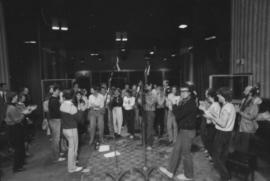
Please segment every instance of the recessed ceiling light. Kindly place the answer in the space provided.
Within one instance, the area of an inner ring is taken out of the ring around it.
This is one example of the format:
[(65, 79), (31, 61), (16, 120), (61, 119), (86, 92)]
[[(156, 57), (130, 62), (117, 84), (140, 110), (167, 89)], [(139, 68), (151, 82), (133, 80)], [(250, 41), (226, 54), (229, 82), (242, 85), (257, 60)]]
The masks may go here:
[(61, 30), (64, 31), (68, 31), (70, 29), (67, 27), (61, 27)]
[(94, 56), (98, 56), (100, 54), (96, 53), (92, 53), (89, 55)]
[(127, 50), (124, 48), (122, 48), (121, 51), (124, 52)]
[(154, 54), (154, 51), (150, 51), (149, 54), (152, 55)]
[(52, 26), (52, 30), (60, 30), (60, 27), (58, 26)]
[(171, 57), (176, 57), (176, 54), (171, 54)]
[(38, 42), (34, 41), (26, 41), (23, 43), (28, 44), (36, 44)]
[(206, 41), (216, 39), (216, 36), (210, 36), (208, 37), (205, 38)]
[(189, 26), (185, 24), (182, 24), (178, 26), (178, 28), (183, 29), (187, 28)]

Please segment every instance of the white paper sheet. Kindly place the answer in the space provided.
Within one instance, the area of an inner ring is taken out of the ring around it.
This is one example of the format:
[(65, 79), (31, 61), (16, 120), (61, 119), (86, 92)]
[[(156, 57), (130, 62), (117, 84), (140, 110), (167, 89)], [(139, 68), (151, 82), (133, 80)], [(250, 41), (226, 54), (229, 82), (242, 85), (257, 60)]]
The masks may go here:
[(105, 152), (110, 151), (110, 146), (108, 145), (100, 145), (99, 148), (99, 152)]
[(117, 156), (121, 155), (120, 154), (118, 151), (114, 152), (115, 151), (104, 154), (104, 157), (109, 158)]

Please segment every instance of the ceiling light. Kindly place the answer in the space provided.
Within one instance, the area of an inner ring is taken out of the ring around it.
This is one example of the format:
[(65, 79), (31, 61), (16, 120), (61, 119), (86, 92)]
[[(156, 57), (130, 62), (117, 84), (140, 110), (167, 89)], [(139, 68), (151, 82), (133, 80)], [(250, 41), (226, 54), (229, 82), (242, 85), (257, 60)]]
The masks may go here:
[(176, 57), (176, 54), (171, 54), (171, 57)]
[(182, 24), (178, 26), (178, 28), (183, 29), (187, 28), (189, 26), (185, 24)]
[(149, 54), (152, 55), (154, 54), (154, 51), (150, 51)]
[(100, 54), (96, 53), (92, 53), (89, 55), (94, 56), (98, 56)]
[(122, 48), (121, 51), (124, 52), (127, 50), (124, 48)]
[(128, 36), (127, 32), (122, 32), (121, 36), (122, 34), (122, 41), (126, 41), (124, 42), (128, 41)]
[(167, 61), (167, 58), (164, 58), (161, 60), (166, 61)]
[(189, 50), (193, 49), (193, 46), (189, 46), (191, 47), (188, 47), (188, 51)]
[(58, 26), (52, 26), (52, 30), (60, 30), (60, 27)]
[(68, 31), (70, 29), (67, 27), (61, 27), (61, 30), (64, 31)]
[(211, 37), (206, 37), (205, 39), (206, 41), (216, 39), (216, 36), (209, 36)]
[(26, 41), (23, 43), (28, 44), (36, 44), (36, 41)]

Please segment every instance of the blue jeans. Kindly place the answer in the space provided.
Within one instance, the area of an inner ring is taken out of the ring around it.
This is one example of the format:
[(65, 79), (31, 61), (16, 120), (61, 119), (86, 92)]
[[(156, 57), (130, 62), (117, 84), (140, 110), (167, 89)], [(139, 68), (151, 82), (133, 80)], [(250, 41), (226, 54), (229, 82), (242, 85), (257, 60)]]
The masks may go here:
[(63, 133), (66, 138), (68, 141), (68, 171), (71, 172), (75, 170), (76, 168), (76, 163), (78, 147), (78, 133), (77, 128), (73, 128), (75, 129), (63, 129)]
[(58, 159), (60, 151), (60, 143), (61, 127), (61, 119), (50, 119), (49, 121), (49, 125), (51, 130), (52, 142), (52, 149), (53, 157), (54, 159)]
[(169, 161), (169, 165), (168, 170), (175, 175), (179, 166), (179, 165), (183, 156), (184, 172), (185, 176), (189, 178), (193, 178), (194, 175), (193, 170), (193, 160), (191, 152), (191, 148), (192, 142), (196, 134), (196, 131), (194, 130), (188, 130), (180, 129), (180, 131), (177, 137), (174, 148)]
[(101, 110), (90, 110), (88, 114), (88, 118), (90, 122), (89, 133), (90, 131), (90, 142), (88, 143), (92, 144), (94, 141), (96, 130), (97, 125), (98, 125), (99, 135), (99, 141), (102, 142), (103, 142), (104, 126), (104, 115)]
[(169, 110), (168, 112), (167, 119), (167, 130), (169, 138), (170, 143), (171, 142), (174, 142), (175, 143), (177, 138), (178, 132), (178, 126), (176, 121), (175, 116), (173, 112)]

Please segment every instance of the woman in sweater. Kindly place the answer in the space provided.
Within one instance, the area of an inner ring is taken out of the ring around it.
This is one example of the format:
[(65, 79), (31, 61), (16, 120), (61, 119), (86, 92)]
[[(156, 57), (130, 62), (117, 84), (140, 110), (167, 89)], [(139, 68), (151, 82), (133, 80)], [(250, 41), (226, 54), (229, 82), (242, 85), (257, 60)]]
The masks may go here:
[(61, 114), (62, 120), (61, 118), (62, 123), (63, 133), (65, 137), (68, 141), (68, 172), (71, 173), (80, 171), (84, 168), (76, 166), (77, 155), (78, 145), (78, 140), (77, 119), (77, 115), (78, 111), (77, 107), (73, 104), (72, 100), (73, 96), (73, 91), (71, 90), (66, 90), (64, 91), (63, 92), (63, 96), (64, 100), (61, 105), (60, 108)]
[(130, 90), (128, 90), (127, 89), (126, 94), (123, 99), (124, 118), (126, 120), (128, 129), (128, 133), (130, 134), (130, 138), (133, 139), (134, 137), (134, 128), (135, 122), (134, 117), (135, 119), (134, 111), (135, 101), (135, 97), (133, 97)]
[(16, 172), (22, 171), (24, 170), (23, 166), (25, 162), (25, 155), (24, 136), (24, 128), (22, 124), (22, 122), (25, 117), (25, 115), (30, 114), (32, 110), (30, 108), (26, 108), (22, 109), (17, 107), (16, 105), (18, 101), (18, 97), (16, 93), (14, 92), (9, 92), (7, 96), (7, 100), (8, 106), (7, 106), (5, 122), (9, 127), (10, 129), (11, 141), (15, 151), (14, 154), (13, 167), (13, 171)]
[(156, 112), (155, 123), (154, 125), (156, 133), (160, 139), (163, 135), (164, 131), (164, 126), (165, 110), (165, 99), (166, 101), (165, 93), (162, 89), (162, 87), (158, 87), (157, 90), (157, 99)]

